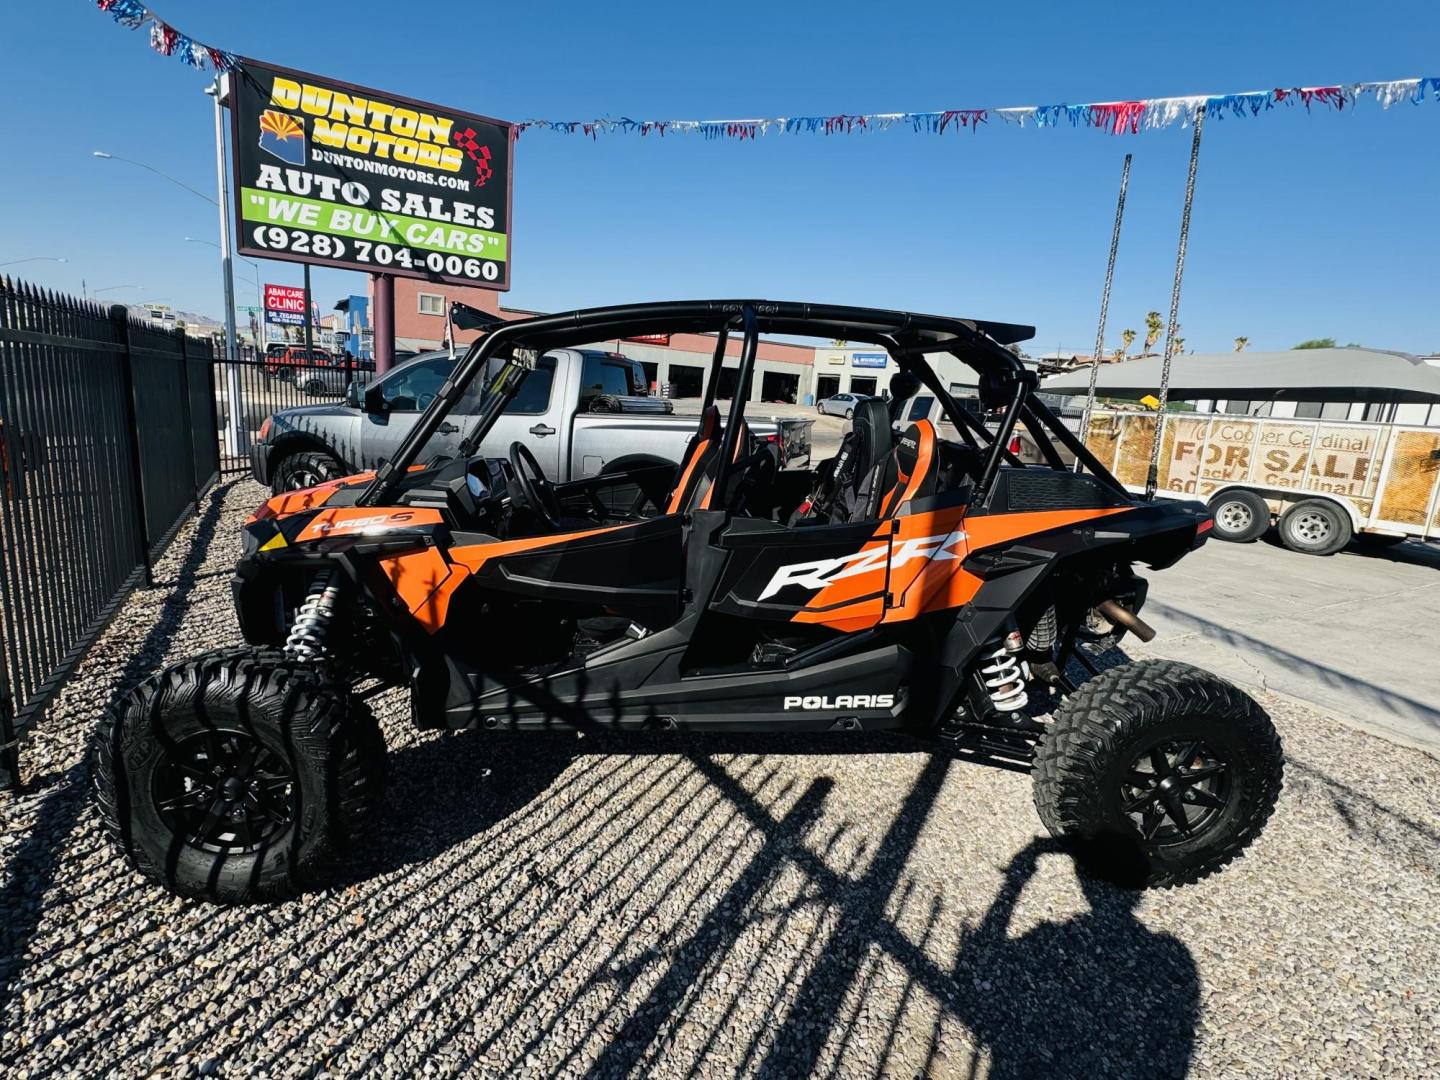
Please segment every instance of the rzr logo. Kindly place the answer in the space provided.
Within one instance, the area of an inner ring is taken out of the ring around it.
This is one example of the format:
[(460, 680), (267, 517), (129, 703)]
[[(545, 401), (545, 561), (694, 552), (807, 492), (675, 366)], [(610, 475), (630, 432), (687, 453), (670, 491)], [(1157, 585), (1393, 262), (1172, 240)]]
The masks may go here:
[(843, 709), (875, 709), (892, 708), (895, 699), (893, 694), (862, 694), (846, 695), (842, 694), (832, 699), (828, 696), (785, 696), (782, 704), (785, 710), (797, 709), (817, 711), (827, 711)]
[[(785, 565), (779, 568), (758, 598), (762, 601), (791, 585), (813, 590), (821, 589), (833, 582), (885, 567), (888, 547), (882, 545), (837, 558)], [(945, 561), (962, 559), (964, 554), (952, 550), (951, 546), (965, 540), (965, 532), (958, 530), (947, 534), (909, 540), (896, 549), (890, 560), (891, 570), (895, 569), (917, 558)]]

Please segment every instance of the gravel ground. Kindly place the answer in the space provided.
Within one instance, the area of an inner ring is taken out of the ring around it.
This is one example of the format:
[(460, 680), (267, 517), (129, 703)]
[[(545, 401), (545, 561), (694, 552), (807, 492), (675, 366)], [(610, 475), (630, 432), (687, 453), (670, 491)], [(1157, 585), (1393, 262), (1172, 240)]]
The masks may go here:
[(1440, 761), (1338, 725), (1280, 698), (1266, 698), (1287, 745), (1288, 780), (1278, 813), (1252, 852), (1214, 880), (1180, 890), (1139, 896), (1081, 879), (1042, 836), (1026, 775), (934, 756), (901, 739), (624, 738), (420, 736), (407, 729), (398, 699), (381, 702), (393, 769), (384, 824), (373, 846), (335, 886), (283, 905), (226, 910), (175, 899), (131, 874), (99, 835), (84, 792), (83, 746), (111, 696), (166, 661), (235, 639), (227, 585), (239, 519), (262, 495), (250, 482), (233, 483), (174, 544), (154, 589), (133, 598), (26, 748), (31, 787), (23, 796), (0, 795), (0, 1068), (6, 1076), (603, 1075), (1035, 1076), (1435, 1075), (1440, 1065), (1440, 814)]

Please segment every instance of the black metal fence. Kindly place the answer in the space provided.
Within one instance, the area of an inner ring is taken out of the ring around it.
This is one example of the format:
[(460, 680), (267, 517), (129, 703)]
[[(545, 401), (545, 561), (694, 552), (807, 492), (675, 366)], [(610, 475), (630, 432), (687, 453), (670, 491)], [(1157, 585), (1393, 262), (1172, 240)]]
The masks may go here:
[(249, 469), (249, 448), (258, 437), (264, 421), (278, 410), (307, 405), (340, 403), (354, 387), (359, 393), (373, 376), (373, 362), (332, 357), (316, 349), (309, 359), (281, 353), (269, 356), (249, 346), (244, 346), (235, 360), (217, 357), (215, 361), (216, 404), (219, 426), (221, 473), (236, 473)]
[(105, 307), (0, 279), (0, 655), (0, 788), (18, 782), (18, 737), (50, 701), (134, 586), (149, 578), (155, 560), (219, 474), (213, 346), (130, 318), (124, 307)]

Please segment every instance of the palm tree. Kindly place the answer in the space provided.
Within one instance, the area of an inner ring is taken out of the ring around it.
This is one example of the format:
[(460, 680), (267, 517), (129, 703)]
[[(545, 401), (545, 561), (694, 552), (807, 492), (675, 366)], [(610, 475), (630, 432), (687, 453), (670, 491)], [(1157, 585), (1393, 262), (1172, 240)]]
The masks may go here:
[(1118, 363), (1123, 361), (1125, 357), (1125, 350), (1122, 348), (1117, 348), (1113, 353), (1110, 359), (1112, 363)]
[(1174, 346), (1172, 355), (1180, 355), (1184, 350), (1185, 339), (1177, 335), (1173, 340), (1173, 344)]
[(1148, 355), (1155, 343), (1159, 338), (1164, 326), (1160, 312), (1152, 310), (1145, 315), (1146, 334), (1144, 339), (1143, 352)]
[(1126, 329), (1122, 330), (1122, 339), (1123, 347), (1120, 351), (1120, 355), (1122, 359), (1128, 351), (1136, 337), (1138, 333), (1133, 329)]
[(1238, 353), (1244, 350), (1249, 345), (1249, 338), (1245, 336), (1237, 336), (1234, 340), (1234, 351)]

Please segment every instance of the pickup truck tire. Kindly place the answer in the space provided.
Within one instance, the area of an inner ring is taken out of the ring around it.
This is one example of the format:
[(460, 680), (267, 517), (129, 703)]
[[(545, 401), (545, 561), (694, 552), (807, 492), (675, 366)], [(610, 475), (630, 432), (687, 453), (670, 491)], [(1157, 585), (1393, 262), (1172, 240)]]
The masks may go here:
[(1265, 500), (1254, 492), (1236, 489), (1223, 492), (1213, 497), (1207, 506), (1214, 517), (1214, 535), (1219, 539), (1234, 542), (1248, 542), (1256, 539), (1265, 533), (1271, 523), (1271, 513)]
[(92, 781), (99, 817), (130, 863), (145, 876), (185, 896), (235, 903), (287, 898), (323, 876), (338, 855), (366, 837), (381, 805), (385, 776), (385, 744), (372, 712), (321, 668), (292, 660), (277, 649), (219, 649), (171, 667), (143, 682), (103, 716), (92, 749)]
[(344, 466), (337, 458), (325, 451), (301, 451), (284, 456), (273, 468), (271, 479), (272, 493), (277, 494), (308, 488), (347, 475)]
[(1348, 516), (1333, 504), (1324, 500), (1308, 499), (1295, 504), (1282, 515), (1279, 524), (1279, 532), (1282, 542), (1293, 551), (1318, 555), (1331, 555), (1345, 547), (1352, 537), (1352, 528)]

